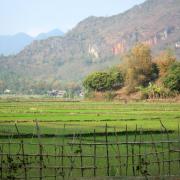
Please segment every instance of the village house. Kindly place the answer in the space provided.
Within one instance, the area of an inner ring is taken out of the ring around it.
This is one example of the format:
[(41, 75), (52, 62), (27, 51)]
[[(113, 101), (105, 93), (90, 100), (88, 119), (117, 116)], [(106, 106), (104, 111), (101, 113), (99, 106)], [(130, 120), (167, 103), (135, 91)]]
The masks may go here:
[(5, 91), (4, 89), (4, 94), (10, 94), (11, 92), (11, 90), (7, 89)]
[(50, 90), (52, 91), (48, 91), (48, 96), (57, 97), (62, 97), (60, 98), (64, 97), (65, 93), (66, 95), (66, 91), (62, 90)]
[(180, 48), (180, 41), (178, 42), (176, 42), (175, 46), (176, 48)]

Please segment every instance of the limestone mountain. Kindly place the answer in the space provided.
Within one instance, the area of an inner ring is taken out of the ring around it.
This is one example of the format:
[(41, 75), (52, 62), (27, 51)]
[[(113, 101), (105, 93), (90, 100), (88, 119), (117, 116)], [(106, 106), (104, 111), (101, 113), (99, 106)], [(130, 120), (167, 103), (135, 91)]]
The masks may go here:
[(14, 35), (0, 35), (0, 54), (6, 55), (11, 55), (16, 54), (23, 50), (23, 48), (31, 43), (35, 40), (37, 40), (48, 39), (49, 37), (62, 36), (64, 35), (64, 33), (58, 29), (55, 29), (46, 33), (42, 33), (38, 35), (35, 37), (29, 36), (28, 34), (24, 33), (18, 33)]
[(151, 46), (154, 53), (158, 52), (166, 48), (172, 48), (177, 56), (180, 57), (180, 0), (148, 0), (140, 5), (138, 5), (123, 13), (109, 17), (89, 17), (81, 22), (64, 36), (62, 37), (53, 37), (46, 40), (36, 41), (26, 47), (25, 49), (15, 56), (4, 58), (2, 57), (0, 61), (1, 65), (1, 69), (7, 69), (14, 73), (18, 74), (21, 77), (26, 77), (32, 80), (41, 81), (39, 80), (50, 81), (59, 80), (64, 82), (79, 81), (83, 79), (85, 75), (92, 71), (106, 68), (115, 64), (120, 63), (120, 57), (126, 52), (135, 44), (138, 42), (143, 42)]
[(18, 33), (14, 35), (1, 35), (0, 38), (0, 54), (6, 55), (15, 54), (18, 52), (20, 52), (23, 48), (24, 47), (31, 43), (33, 41), (33, 37), (30, 36), (24, 33)]
[(42, 40), (46, 39), (50, 37), (61, 36), (65, 35), (64, 34), (61, 30), (57, 29), (54, 29), (46, 33), (42, 33), (35, 37), (35, 40)]

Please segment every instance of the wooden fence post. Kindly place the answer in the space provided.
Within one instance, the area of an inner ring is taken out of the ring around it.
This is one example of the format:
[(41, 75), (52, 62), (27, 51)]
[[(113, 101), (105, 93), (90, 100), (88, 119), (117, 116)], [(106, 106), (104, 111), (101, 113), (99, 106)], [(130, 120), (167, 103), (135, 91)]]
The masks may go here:
[(96, 167), (97, 169), (96, 164), (96, 132), (94, 128), (94, 152), (93, 161), (94, 173), (94, 177), (96, 177)]
[[(180, 168), (180, 127), (178, 123), (178, 138), (179, 142), (178, 145), (179, 143), (178, 149), (179, 147), (179, 154), (178, 152), (179, 156), (179, 170)], [(179, 173), (180, 173), (180, 172), (179, 171)]]
[(106, 143), (106, 154), (107, 168), (107, 176), (111, 175), (110, 174), (110, 170), (109, 157), (109, 153), (108, 140), (108, 127), (106, 123), (105, 131)]
[(168, 175), (171, 175), (171, 147), (169, 135), (168, 131), (164, 125), (163, 125), (162, 121), (160, 121), (161, 125), (164, 129), (166, 133), (168, 142)]
[[(56, 143), (54, 147), (55, 149), (54, 148), (55, 152), (54, 151), (55, 155), (55, 160), (54, 158), (55, 162), (55, 166), (57, 167), (57, 148)], [(57, 168), (54, 169), (54, 175), (55, 173), (54, 177), (55, 175), (55, 180), (57, 179)]]
[[(132, 165), (133, 175), (134, 177), (136, 173), (135, 172), (135, 167), (134, 163), (135, 159), (134, 161), (135, 156), (134, 158), (135, 154), (134, 153), (134, 144), (131, 145), (132, 151)], [(136, 124), (135, 135), (134, 142), (136, 142), (137, 129), (137, 125)]]
[(61, 174), (63, 178), (63, 180), (64, 180), (65, 176), (64, 167), (64, 148), (65, 144), (64, 140), (65, 132), (65, 127), (66, 127), (64, 123), (63, 134), (63, 136), (61, 150), (61, 163), (62, 169), (60, 170), (62, 170)]
[(36, 120), (36, 127), (37, 133), (39, 144), (39, 167), (40, 165), (39, 170), (39, 175), (40, 177), (39, 176), (40, 180), (43, 180), (43, 147), (41, 143), (40, 129), (38, 123), (37, 118)]
[(151, 132), (151, 137), (152, 143), (155, 153), (157, 161), (158, 167), (158, 175), (160, 176), (161, 175), (160, 170), (160, 160), (158, 154), (158, 153), (155, 142), (154, 141), (152, 133)]
[(81, 164), (80, 162), (81, 166), (81, 175), (83, 178), (84, 174), (84, 170), (83, 167), (84, 169), (83, 164), (83, 153), (82, 142), (81, 131), (80, 133), (80, 148), (79, 146), (80, 150), (80, 160)]
[(121, 156), (120, 145), (119, 144), (117, 132), (115, 127), (114, 129), (116, 140), (117, 146), (116, 144), (117, 148), (118, 155), (119, 167), (119, 174), (122, 175), (122, 165)]
[[(161, 143), (162, 157), (162, 163), (163, 165), (162, 169), (163, 173), (161, 174), (164, 174), (165, 170), (165, 161), (164, 163), (165, 159), (165, 155), (164, 148), (164, 143)], [(162, 142), (164, 138), (163, 134), (163, 130), (161, 126), (161, 140)]]
[(126, 161), (126, 177), (128, 174), (128, 164), (129, 162), (128, 163), (129, 159), (128, 156), (129, 158), (129, 153), (128, 140), (128, 128), (126, 124), (126, 156), (127, 154)]
[(25, 155), (24, 144), (23, 137), (22, 139), (18, 128), (16, 122), (15, 124), (16, 130), (18, 134), (18, 135), (21, 139), (21, 143), (22, 153), (23, 160), (22, 160), (24, 168), (24, 172), (25, 178), (24, 176), (25, 180), (27, 180), (27, 171), (26, 164)]
[(1, 179), (3, 179), (3, 143), (0, 148), (0, 151), (2, 155), (1, 156)]

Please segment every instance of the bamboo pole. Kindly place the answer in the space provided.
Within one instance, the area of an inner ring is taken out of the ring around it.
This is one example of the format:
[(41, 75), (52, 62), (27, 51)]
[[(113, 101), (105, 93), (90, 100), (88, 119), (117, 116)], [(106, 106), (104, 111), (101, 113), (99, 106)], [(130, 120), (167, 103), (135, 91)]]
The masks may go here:
[[(61, 167), (62, 172), (61, 173), (63, 180), (64, 180), (65, 176), (64, 167), (64, 150), (65, 146), (64, 137), (63, 135), (61, 150), (61, 163), (62, 169)], [(63, 134), (65, 134), (65, 130), (66, 126), (64, 123)]]
[(43, 180), (43, 155), (42, 157), (43, 151), (43, 147), (41, 143), (40, 130), (37, 119), (36, 121), (36, 127), (37, 133), (39, 144), (39, 156), (40, 154), (39, 159), (39, 179), (42, 180)]
[(63, 180), (65, 175), (64, 170), (64, 146), (62, 146), (61, 149), (61, 163), (62, 169), (61, 167), (62, 173), (61, 172), (63, 178)]
[[(79, 145), (80, 151), (80, 162), (82, 168), (83, 166), (83, 153), (82, 144), (81, 146), (82, 141), (81, 132), (80, 134), (80, 147)], [(83, 178), (84, 174), (84, 170), (85, 169), (81, 168), (81, 175)]]
[(128, 140), (128, 128), (126, 124), (126, 152), (127, 156), (126, 161), (126, 177), (128, 174), (128, 165), (129, 161), (128, 163), (129, 157), (129, 153)]
[[(55, 150), (54, 148), (55, 153), (54, 151), (55, 155), (55, 159), (54, 157), (55, 161), (55, 167), (57, 164), (57, 146), (56, 145), (54, 146)], [(54, 170), (55, 180), (57, 179), (57, 169)]]
[[(179, 144), (178, 142), (179, 146), (179, 154), (178, 152), (179, 156), (178, 155), (179, 159), (180, 160), (180, 128), (179, 123), (178, 122), (178, 136)], [(180, 168), (180, 161), (179, 161), (178, 165), (179, 163), (179, 170)], [(179, 173), (180, 175), (180, 172)]]
[[(160, 162), (161, 162), (159, 158), (157, 149), (155, 144), (152, 144), (154, 149), (157, 161), (158, 168), (157, 166), (158, 170), (158, 175), (162, 174), (161, 173), (160, 168)], [(151, 137), (152, 141), (154, 141), (153, 136), (151, 133)]]
[[(71, 156), (70, 159), (70, 165), (71, 163), (70, 167), (71, 166), (68, 176), (69, 179), (71, 175), (72, 177), (72, 172), (74, 168), (74, 163), (73, 156)], [(72, 143), (70, 144), (71, 154), (75, 153), (74, 152), (74, 144), (75, 138), (75, 134), (74, 132)], [(79, 144), (80, 144), (80, 143), (79, 142)], [(81, 168), (81, 167), (80, 166), (80, 168)]]
[[(162, 174), (166, 173), (165, 172), (165, 165), (164, 161), (165, 157), (165, 153), (162, 153), (162, 166), (163, 164), (162, 169)], [(164, 145), (165, 144), (161, 143), (161, 150), (164, 151)], [(161, 134), (161, 140), (165, 139), (164, 138), (163, 134), (162, 132)], [(163, 133), (163, 130), (161, 126), (161, 130)]]
[(116, 143), (118, 154), (118, 158), (119, 168), (119, 172), (122, 177), (122, 164), (121, 166), (122, 163), (121, 158), (120, 145), (117, 143), (119, 142), (117, 132), (115, 127), (114, 130), (115, 134), (117, 145)]
[[(134, 144), (131, 145), (132, 153), (132, 165), (133, 163), (132, 167), (133, 175), (134, 177), (136, 175), (135, 171), (135, 167), (134, 162), (135, 161), (134, 158)], [(137, 132), (136, 134), (137, 130), (137, 124), (136, 126), (135, 135), (134, 142), (136, 142), (136, 138)]]
[[(139, 162), (139, 166), (142, 167), (141, 161), (142, 163), (141, 154), (141, 144), (139, 144), (138, 147), (138, 151), (139, 155), (138, 156)], [(139, 138), (140, 138), (140, 142), (142, 142), (142, 137), (141, 133), (143, 132), (141, 132), (142, 130), (141, 128)], [(136, 133), (137, 131), (137, 124), (136, 126)], [(139, 176), (139, 173), (138, 174)]]
[(109, 157), (109, 153), (108, 140), (108, 130), (107, 125), (106, 123), (105, 132), (105, 136), (106, 140), (105, 138), (106, 142), (106, 154), (107, 158), (106, 156), (107, 168), (107, 176), (111, 175), (110, 174), (110, 168)]
[(96, 168), (97, 170), (96, 163), (96, 131), (94, 128), (94, 153), (93, 162), (94, 170), (93, 168), (94, 172), (94, 177), (96, 177)]
[(18, 134), (21, 139), (21, 143), (22, 155), (23, 160), (22, 161), (24, 169), (24, 173), (25, 177), (24, 176), (25, 180), (27, 180), (28, 176), (27, 178), (27, 172), (26, 163), (24, 146), (24, 142), (23, 137), (22, 139), (17, 125), (15, 122), (15, 127)]
[[(3, 179), (3, 155), (1, 155), (1, 179)], [(0, 152), (3, 153), (3, 145), (1, 145)]]
[(164, 125), (163, 125), (162, 121), (160, 121), (161, 125), (164, 129), (166, 133), (168, 142), (167, 144), (168, 146), (168, 161), (169, 159), (168, 164), (168, 175), (171, 175), (171, 145), (168, 131)]

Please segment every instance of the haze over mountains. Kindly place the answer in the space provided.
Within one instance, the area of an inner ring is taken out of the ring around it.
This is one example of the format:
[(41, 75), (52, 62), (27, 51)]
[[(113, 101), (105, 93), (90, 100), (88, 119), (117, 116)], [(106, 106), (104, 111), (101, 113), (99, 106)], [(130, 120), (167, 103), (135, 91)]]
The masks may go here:
[(38, 35), (35, 37), (33, 37), (25, 33), (18, 33), (14, 35), (0, 35), (0, 54), (7, 55), (11, 55), (19, 53), (20, 51), (24, 49), (24, 47), (28, 45), (34, 41), (35, 40), (41, 40), (49, 38), (49, 37), (60, 36), (64, 35), (64, 33), (58, 29), (55, 29), (46, 33), (42, 33)]
[(90, 17), (80, 22), (77, 26), (62, 37), (53, 37), (39, 41), (34, 41), (18, 54), (14, 56), (0, 58), (0, 71), (4, 72), (3, 77), (7, 79), (11, 77), (10, 74), (16, 74), (19, 79), (23, 78), (22, 84), (26, 81), (42, 81), (51, 82), (58, 81), (66, 83), (74, 81), (75, 82), (79, 82), (89, 73), (93, 71), (103, 69), (120, 63), (120, 57), (138, 42), (143, 42), (151, 47), (153, 52), (156, 53), (164, 49), (171, 48), (175, 53), (177, 57), (180, 57), (180, 0), (147, 0), (146, 2), (131, 9), (121, 14), (109, 17)]

